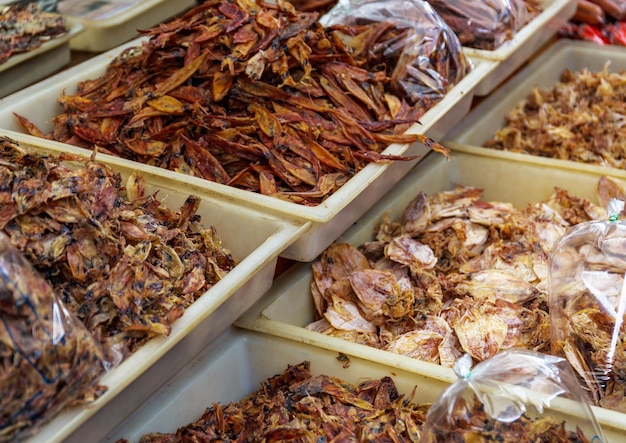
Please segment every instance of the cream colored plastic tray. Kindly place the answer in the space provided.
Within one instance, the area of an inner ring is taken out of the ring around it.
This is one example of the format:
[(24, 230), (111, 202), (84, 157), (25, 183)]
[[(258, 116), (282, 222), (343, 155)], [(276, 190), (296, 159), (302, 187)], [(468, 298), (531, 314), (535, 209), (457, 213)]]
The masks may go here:
[[(187, 309), (182, 317), (173, 324), (169, 337), (152, 339), (119, 365), (104, 375), (99, 383), (108, 386), (108, 391), (93, 403), (83, 408), (73, 408), (59, 415), (34, 436), (31, 441), (48, 443), (61, 441), (97, 412), (104, 409), (106, 413), (106, 421), (100, 425), (99, 432), (110, 430), (145, 399), (157, 385), (165, 381), (209, 342), (226, 328), (261, 296), (272, 284), (279, 254), (309, 227), (305, 224), (295, 224), (202, 192), (198, 189), (169, 179), (140, 171), (146, 180), (146, 191), (150, 193), (159, 190), (158, 196), (165, 206), (174, 209), (179, 209), (190, 194), (198, 195), (201, 199), (198, 215), (205, 226), (214, 226), (225, 247), (229, 249), (239, 264)], [(23, 135), (12, 136), (0, 131), (0, 136), (8, 135), (23, 146), (33, 146), (41, 152), (72, 152), (71, 147)], [(108, 163), (125, 178), (136, 170), (120, 164)], [(150, 367), (163, 358), (168, 362), (155, 370)], [(125, 389), (134, 382), (131, 395), (127, 395)], [(113, 406), (105, 408), (111, 400), (116, 400)]]
[(45, 42), (36, 49), (11, 56), (6, 62), (0, 65), (0, 97), (6, 96), (47, 77), (70, 62), (70, 40), (81, 33), (84, 29), (82, 24), (68, 18), (67, 20), (69, 31), (65, 34)]
[[(421, 162), (387, 195), (338, 240), (358, 246), (373, 239), (373, 229), (385, 213), (393, 220), (399, 219), (410, 201), (422, 190), (430, 195), (440, 191), (452, 189), (455, 184), (472, 185), (484, 189), (484, 200), (507, 201), (522, 207), (528, 204), (548, 199), (557, 185), (577, 195), (596, 201), (595, 190), (599, 175), (591, 172), (552, 168), (548, 166), (454, 151), (450, 161), (430, 154)], [(299, 263), (276, 280), (271, 289), (234, 324), (238, 326), (342, 352), (350, 350), (351, 354), (415, 371), (437, 374), (440, 379), (454, 379), (453, 370), (431, 364), (305, 329), (306, 325), (313, 321), (314, 305), (310, 290), (312, 272), (310, 263)], [(605, 432), (618, 432), (622, 439), (609, 441), (626, 441), (626, 414), (594, 407), (594, 412)]]
[(446, 136), (445, 144), (448, 148), (467, 150), (468, 146), (476, 147), (476, 152), (485, 151), (484, 154), (505, 158), (531, 161), (559, 168), (571, 168), (594, 172), (626, 177), (626, 171), (594, 165), (503, 151), (482, 147), (484, 143), (505, 125), (505, 116), (532, 92), (533, 88), (550, 88), (557, 83), (563, 70), (579, 71), (586, 68), (594, 72), (601, 71), (607, 64), (609, 72), (618, 72), (626, 70), (626, 49), (618, 46), (601, 46), (591, 42), (562, 39), (554, 43), (528, 65), (505, 83), (477, 106), (463, 119), (459, 125)]
[(558, 30), (563, 27), (576, 12), (577, 0), (544, 0), (542, 3), (543, 11), (519, 31), (513, 38), (494, 50), (483, 50), (464, 47), (465, 54), (473, 58), (483, 58), (500, 61), (499, 66), (476, 88), (475, 95), (480, 96), (485, 96), (491, 93), (494, 89), (522, 66), (547, 43), (556, 36)]
[[(419, 160), (410, 161), (382, 162), (368, 165), (325, 201), (316, 207), (308, 207), (266, 196), (155, 167), (146, 166), (142, 168), (156, 175), (172, 177), (249, 206), (255, 206), (266, 212), (276, 213), (289, 218), (295, 217), (312, 223), (312, 229), (281, 254), (287, 258), (299, 261), (311, 261), (339, 235), (343, 232), (405, 175)], [(34, 87), (23, 90), (6, 98), (0, 110), (0, 128), (23, 132), (13, 114), (15, 112), (26, 117), (45, 132), (52, 130), (51, 119), (63, 110), (55, 101), (64, 93), (73, 94), (79, 81), (95, 78), (103, 74), (110, 61), (125, 48), (139, 45), (142, 39), (137, 39), (91, 59), (43, 81)], [(474, 94), (474, 88), (497, 64), (489, 60), (474, 60), (474, 69), (453, 88), (445, 97), (422, 116), (420, 123), (412, 126), (407, 132), (414, 133), (424, 133), (438, 141), (449, 131), (469, 112)], [(398, 155), (423, 155), (429, 151), (423, 144), (391, 144), (383, 153)]]
[[(253, 332), (232, 329), (227, 331), (199, 355), (197, 359), (174, 376), (171, 382), (161, 388), (121, 425), (101, 441), (114, 442), (119, 438), (128, 438), (131, 443), (136, 443), (143, 434), (151, 432), (175, 432), (177, 428), (198, 419), (207, 407), (215, 403), (225, 404), (243, 399), (247, 395), (257, 390), (266, 379), (285, 370), (289, 364), (298, 364), (305, 360), (310, 362), (313, 375), (323, 374), (337, 377), (353, 385), (368, 379), (378, 379), (388, 376), (392, 378), (400, 394), (408, 398), (413, 388), (417, 388), (413, 401), (417, 403), (430, 403), (436, 400), (449, 384), (439, 379), (436, 373), (431, 374), (417, 373), (347, 354), (350, 361), (349, 366), (337, 359), (337, 352), (318, 347)], [(566, 409), (572, 405), (557, 399), (550, 406), (554, 407), (555, 413), (572, 424), (577, 420)], [(586, 435), (594, 435), (591, 430), (585, 429)], [(610, 436), (618, 439), (618, 433)]]
[(70, 44), (72, 50), (94, 52), (103, 52), (137, 37), (139, 29), (147, 29), (157, 25), (161, 22), (169, 19), (196, 5), (196, 0), (59, 0), (57, 7), (60, 13), (73, 17), (84, 25), (85, 31), (71, 39)]

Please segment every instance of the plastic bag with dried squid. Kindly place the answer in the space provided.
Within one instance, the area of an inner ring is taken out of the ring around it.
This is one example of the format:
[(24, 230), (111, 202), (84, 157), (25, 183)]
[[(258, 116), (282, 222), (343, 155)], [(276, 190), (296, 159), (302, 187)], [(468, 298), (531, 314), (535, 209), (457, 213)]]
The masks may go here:
[(598, 443), (607, 441), (577, 381), (575, 373), (564, 358), (522, 349), (510, 349), (501, 352), (471, 368), (472, 360), (468, 353), (458, 360), (453, 369), (460, 378), (444, 391), (431, 407), (426, 417), (420, 443), (539, 441), (583, 443), (589, 442)]
[[(332, 28), (353, 51), (357, 57), (366, 56), (368, 66), (384, 67), (391, 80), (394, 93), (404, 98), (411, 104), (420, 103), (424, 101), (436, 103), (473, 68), (471, 62), (465, 55), (460, 42), (452, 30), (431, 7), (428, 3), (420, 0), (340, 0), (329, 12), (320, 18), (321, 23)], [(358, 32), (362, 27), (367, 32)]]
[(49, 285), (33, 266), (11, 244), (7, 236), (0, 231), (0, 442), (18, 441), (37, 432), (40, 427), (64, 408), (74, 402), (80, 402), (93, 393), (98, 379), (106, 370), (100, 345), (80, 322), (68, 311)]
[(624, 202), (613, 198), (607, 205), (607, 219), (581, 223), (570, 229), (554, 246), (549, 257), (549, 305), (551, 320), (551, 339), (552, 353), (566, 358), (575, 370), (590, 403), (626, 413), (626, 327), (624, 323), (626, 307), (626, 221), (620, 219), (624, 210)]

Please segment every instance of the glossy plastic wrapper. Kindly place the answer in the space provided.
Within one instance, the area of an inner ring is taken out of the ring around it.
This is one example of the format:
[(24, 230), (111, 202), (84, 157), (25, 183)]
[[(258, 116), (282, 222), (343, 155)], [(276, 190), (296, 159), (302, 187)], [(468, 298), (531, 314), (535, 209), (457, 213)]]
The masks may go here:
[(446, 1), (440, 0), (428, 0), (428, 2), (441, 17), (451, 28), (464, 46), (479, 49), (492, 50), (497, 48), (507, 41), (511, 40), (516, 33), (539, 13), (540, 9), (532, 1), (520, 0), (497, 0), (493, 1), (461, 0)]
[[(409, 103), (416, 103), (428, 98), (434, 102), (442, 98), (450, 88), (459, 82), (472, 68), (471, 63), (462, 50), (461, 43), (452, 30), (433, 9), (428, 3), (420, 0), (399, 0), (395, 1), (375, 0), (358, 1), (354, 0), (340, 0), (329, 12), (320, 19), (323, 24), (340, 30), (345, 29), (345, 37), (348, 46), (356, 48), (356, 53), (366, 51), (370, 66), (386, 65), (396, 94), (406, 98)], [(369, 42), (356, 41), (349, 36), (350, 29), (361, 27), (371, 27)]]
[(39, 427), (71, 403), (88, 397), (95, 387), (98, 379), (106, 370), (100, 346), (79, 320), (68, 311), (49, 285), (44, 279), (9, 241), (7, 236), (0, 232), (0, 391), (0, 442), (17, 441), (37, 431)]
[(574, 369), (590, 403), (626, 413), (625, 391), (626, 357), (624, 316), (626, 308), (626, 287), (624, 277), (626, 273), (626, 222), (619, 219), (625, 202), (613, 198), (607, 205), (607, 219), (582, 223), (573, 228), (556, 243), (549, 257), (549, 298), (551, 317), (552, 353), (566, 358)]
[(456, 362), (455, 371), (460, 378), (448, 388), (428, 410), (420, 443), (443, 442), (488, 442), (515, 441), (523, 435), (522, 441), (578, 442), (592, 441), (598, 443), (606, 441), (589, 405), (585, 400), (575, 375), (565, 359), (522, 349), (509, 349), (471, 368), (472, 359), (467, 354)]

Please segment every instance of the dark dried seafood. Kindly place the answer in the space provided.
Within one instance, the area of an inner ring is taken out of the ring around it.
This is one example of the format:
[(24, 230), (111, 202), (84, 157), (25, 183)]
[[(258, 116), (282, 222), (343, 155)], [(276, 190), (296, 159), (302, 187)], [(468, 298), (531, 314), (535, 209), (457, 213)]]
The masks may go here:
[(67, 154), (58, 157), (31, 152), (6, 138), (0, 138), (0, 227), (11, 241), (44, 276), (71, 311), (76, 314), (107, 351), (107, 359), (115, 363), (126, 357), (149, 338), (169, 334), (172, 323), (182, 315), (185, 309), (235, 266), (235, 261), (223, 246), (214, 228), (203, 228), (196, 213), (201, 199), (191, 195), (178, 212), (164, 207), (155, 194), (146, 194), (143, 177), (131, 175), (123, 187), (121, 176), (97, 161)]
[(317, 12), (321, 15), (327, 12), (334, 6), (338, 3), (338, 0), (287, 0), (297, 9), (301, 11), (310, 12)]
[[(412, 402), (415, 390), (409, 399), (399, 394), (391, 377), (363, 381), (354, 386), (338, 378), (325, 375), (313, 376), (310, 371), (310, 362), (304, 362), (297, 365), (288, 367), (286, 371), (263, 382), (261, 388), (240, 401), (225, 405), (215, 404), (206, 410), (198, 421), (181, 427), (173, 434), (147, 434), (140, 439), (140, 443), (177, 443), (197, 441), (280, 442), (363, 441), (418, 442), (427, 407), (418, 405)], [(128, 442), (122, 438), (118, 443)]]
[(626, 127), (623, 123), (626, 112), (626, 73), (608, 72), (608, 63), (602, 71), (592, 72), (586, 69), (578, 71), (563, 70), (559, 80), (553, 87), (541, 88), (535, 87), (527, 97), (518, 103), (507, 115), (505, 125), (492, 138), (484, 143), (485, 147), (534, 155), (622, 169), (626, 168), (626, 150), (624, 144), (626, 137)]
[(50, 286), (23, 256), (11, 246), (7, 237), (0, 231), (0, 442), (18, 441), (35, 432), (38, 427), (51, 418), (67, 405), (90, 390), (104, 371), (103, 358), (100, 346), (81, 323), (65, 309)]
[(513, 38), (520, 29), (543, 11), (539, 1), (519, 0), (497, 0), (493, 1), (475, 0), (457, 0), (453, 1), (435, 0), (426, 0), (455, 33), (463, 46), (485, 50), (494, 50)]
[[(317, 21), (318, 13), (299, 12), (289, 3), (266, 4), (249, 0), (208, 0), (177, 19), (143, 32), (149, 39), (140, 47), (128, 48), (109, 64), (103, 77), (79, 82), (76, 94), (61, 96), (58, 100), (65, 111), (54, 118), (55, 128), (46, 136), (23, 116), (17, 118), (31, 134), (89, 148), (97, 146), (100, 151), (306, 205), (317, 205), (368, 163), (391, 160), (410, 160), (415, 158), (381, 154), (390, 143), (422, 142), (436, 150), (447, 152), (441, 145), (423, 135), (401, 133), (422, 116), (433, 101), (412, 105), (387, 90), (389, 79), (385, 71), (368, 66), (365, 60), (354, 57), (339, 36), (323, 28)], [(446, 51), (440, 51), (440, 57), (447, 57)]]
[(550, 201), (516, 209), (511, 203), (482, 201), (482, 189), (459, 186), (450, 191), (441, 192), (430, 197), (421, 192), (407, 207), (399, 221), (391, 221), (386, 218), (375, 229), (374, 240), (358, 245), (337, 242), (330, 246), (312, 266), (311, 292), (315, 305), (314, 322), (308, 325), (309, 329), (419, 359), (451, 367), (462, 354), (469, 353), (477, 363), (494, 355), (499, 351), (516, 347), (541, 352), (549, 352), (550, 328), (547, 301), (547, 258), (552, 246), (571, 224), (606, 216), (606, 211), (586, 200), (575, 197), (558, 188)]
[(40, 47), (44, 42), (65, 34), (69, 31), (65, 18), (61, 15), (42, 11), (40, 6), (36, 1), (27, 5), (14, 5), (1, 7), (0, 12), (0, 63), (4, 63), (13, 55), (30, 51)]
[(479, 400), (474, 397), (474, 399), (468, 399), (468, 406), (464, 408), (457, 408), (448, 412), (451, 417), (455, 417), (458, 425), (453, 429), (439, 429), (436, 422), (421, 442), (428, 443), (453, 443), (478, 442), (485, 443), (508, 442), (531, 443), (543, 442), (560, 443), (590, 443), (591, 441), (579, 427), (574, 431), (566, 429), (566, 423), (546, 414), (538, 417), (530, 417), (526, 414), (513, 421), (499, 421), (489, 416)]
[[(181, 426), (174, 434), (154, 433), (143, 435), (138, 443), (171, 443), (220, 441), (225, 442), (280, 442), (291, 441), (300, 443), (333, 442), (420, 442), (429, 404), (415, 404), (414, 399), (418, 392), (415, 388), (409, 397), (399, 394), (392, 378), (366, 379), (355, 386), (337, 378), (326, 375), (313, 376), (310, 372), (310, 362), (302, 362), (263, 382), (261, 388), (240, 401), (226, 405), (212, 404), (196, 422)], [(504, 423), (487, 416), (483, 410), (477, 408), (470, 416), (459, 414), (459, 425), (453, 434), (444, 435), (434, 427), (431, 441), (454, 442), (499, 442), (518, 441), (528, 443), (541, 441), (588, 443), (582, 432), (567, 431), (563, 422), (551, 417), (522, 417), (511, 423)], [(127, 439), (120, 439), (116, 443), (128, 443)], [(485, 439), (478, 440), (478, 434)], [(482, 427), (483, 432), (476, 432)]]

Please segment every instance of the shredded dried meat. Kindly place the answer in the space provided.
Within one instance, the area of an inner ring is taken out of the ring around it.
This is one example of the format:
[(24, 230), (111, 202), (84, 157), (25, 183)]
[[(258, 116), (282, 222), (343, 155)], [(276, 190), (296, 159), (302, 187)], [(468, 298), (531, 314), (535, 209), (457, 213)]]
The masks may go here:
[(518, 103), (506, 116), (505, 125), (484, 143), (485, 147), (540, 156), (622, 169), (626, 168), (626, 80), (626, 72), (608, 72), (608, 63), (602, 71), (595, 72), (585, 69), (578, 71), (564, 70), (555, 86), (542, 88), (535, 87), (527, 97)]
[(156, 193), (147, 195), (144, 180), (137, 175), (130, 176), (124, 186), (120, 175), (100, 162), (66, 154), (57, 157), (33, 152), (6, 138), (0, 138), (0, 227), (9, 237), (11, 241), (48, 281), (70, 310), (75, 313), (106, 350), (108, 359), (114, 363), (121, 361), (149, 338), (169, 334), (173, 322), (183, 315), (184, 310), (235, 266), (235, 261), (213, 227), (203, 227), (197, 212), (200, 202), (198, 197), (190, 196), (177, 212), (162, 205)]

